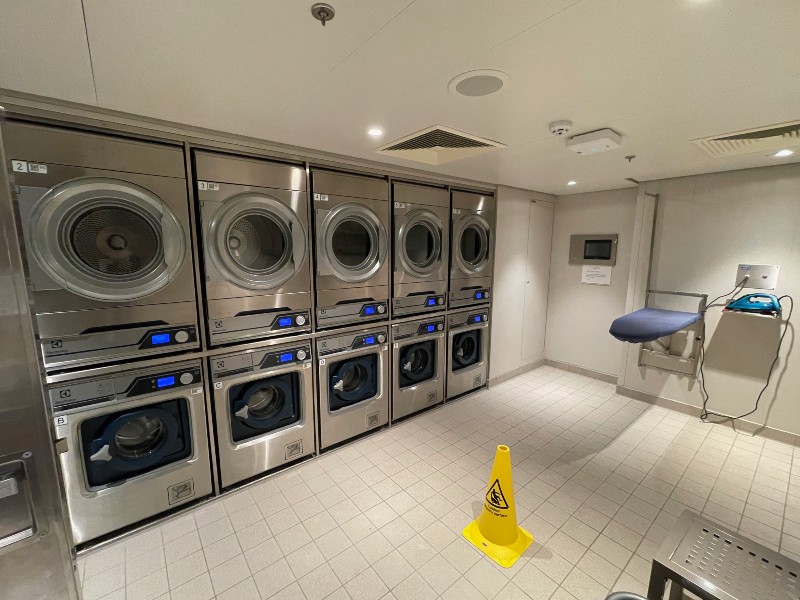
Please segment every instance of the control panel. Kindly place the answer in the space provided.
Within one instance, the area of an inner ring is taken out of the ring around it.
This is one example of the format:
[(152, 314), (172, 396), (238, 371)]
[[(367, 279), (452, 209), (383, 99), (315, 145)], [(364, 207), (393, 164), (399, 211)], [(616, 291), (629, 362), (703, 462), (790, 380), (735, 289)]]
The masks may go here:
[(318, 354), (321, 356), (346, 350), (352, 350), (376, 346), (380, 347), (388, 342), (388, 330), (384, 327), (365, 332), (361, 332), (356, 334), (348, 334), (320, 339), (317, 340), (317, 346)]
[(444, 317), (437, 317), (410, 322), (394, 324), (392, 327), (393, 340), (404, 339), (411, 337), (426, 336), (444, 331)]
[(488, 311), (471, 311), (469, 312), (461, 312), (448, 315), (448, 323), (449, 329), (453, 329), (470, 326), (482, 325), (488, 323), (489, 319)]
[(288, 366), (310, 360), (311, 356), (311, 347), (307, 344), (282, 345), (260, 350), (228, 355), (217, 356), (210, 359), (211, 371), (214, 376), (228, 376), (245, 372)]
[(143, 349), (168, 346), (179, 345), (197, 341), (197, 331), (193, 325), (188, 327), (175, 327), (167, 329), (157, 330), (149, 330), (140, 343), (138, 348)]

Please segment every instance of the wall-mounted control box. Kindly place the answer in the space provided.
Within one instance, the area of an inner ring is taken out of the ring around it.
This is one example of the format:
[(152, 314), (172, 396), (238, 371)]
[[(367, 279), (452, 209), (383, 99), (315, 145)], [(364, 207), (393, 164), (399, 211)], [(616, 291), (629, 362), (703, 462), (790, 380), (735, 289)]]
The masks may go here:
[(618, 238), (618, 234), (591, 234), (589, 235), (572, 235), (570, 239), (569, 264), (576, 265), (599, 265), (612, 266), (616, 264), (616, 259)]
[(736, 277), (736, 285), (738, 285), (747, 277), (746, 282), (742, 284), (743, 288), (760, 289), (774, 290), (777, 286), (779, 270), (779, 265), (739, 264)]

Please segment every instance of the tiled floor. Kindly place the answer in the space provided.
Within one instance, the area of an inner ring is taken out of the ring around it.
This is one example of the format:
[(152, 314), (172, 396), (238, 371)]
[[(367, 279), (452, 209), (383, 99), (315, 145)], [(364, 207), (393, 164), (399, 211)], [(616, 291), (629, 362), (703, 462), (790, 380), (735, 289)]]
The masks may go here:
[[(610, 590), (645, 591), (651, 556), (682, 510), (692, 508), (796, 559), (800, 555), (800, 465), (792, 464), (797, 449), (699, 422), (694, 418), (615, 395), (613, 386), (547, 366), (425, 414), (213, 502), (197, 510), (85, 556), (78, 561), (86, 600), (254, 600), (271, 598), (291, 600), (470, 599), (603, 600)], [(511, 445), (518, 517), (537, 541), (512, 569), (501, 569), (462, 539), (461, 530), (479, 511), (496, 445)]]

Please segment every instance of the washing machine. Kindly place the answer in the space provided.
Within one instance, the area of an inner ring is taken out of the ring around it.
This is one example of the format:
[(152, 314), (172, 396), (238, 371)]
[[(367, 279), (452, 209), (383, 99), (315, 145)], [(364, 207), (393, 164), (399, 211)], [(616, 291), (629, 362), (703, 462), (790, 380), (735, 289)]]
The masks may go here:
[(16, 203), (21, 221), (38, 342), (45, 367), (49, 371), (94, 363), (102, 363), (198, 347), (196, 299), (183, 149), (179, 147), (8, 121), (2, 128)]
[(312, 174), (316, 260), (316, 321), (318, 329), (387, 319), (389, 314), (390, 269), (388, 257), (390, 222), (389, 188), (387, 180), (325, 171), (315, 170)]
[(121, 372), (96, 378), (79, 378), (47, 388), (53, 412), (56, 443), (75, 544), (81, 544), (212, 493), (212, 487), (203, 378), (200, 359), (174, 364)]
[(452, 191), (452, 241), (449, 298), (449, 308), (455, 308), (489, 303), (492, 285), (495, 214), (495, 200), (493, 196), (468, 192)]
[(267, 347), (249, 351), (215, 356), (210, 359), (217, 440), (218, 461), (223, 488), (272, 470), (314, 453), (315, 449), (314, 390), (311, 345), (309, 340), (280, 344), (275, 342)]
[(312, 299), (309, 242), (309, 217), (305, 169), (299, 166), (204, 151), (194, 151), (194, 161), (197, 195), (200, 207), (209, 342), (211, 346), (310, 331)]
[(403, 183), (393, 183), (394, 255), (392, 311), (395, 316), (409, 315), (443, 310), (446, 300), (448, 283), (450, 203), (449, 195), (446, 189)]
[(334, 336), (317, 338), (316, 342), (318, 369), (319, 404), (318, 408), (320, 449), (324, 449), (385, 425), (389, 420), (389, 393), (388, 386), (389, 352), (387, 327), (383, 326), (345, 333)]
[(396, 323), (391, 326), (392, 358), (392, 421), (397, 420), (444, 401), (446, 360), (445, 319), (444, 315), (428, 317), (424, 319)]
[(482, 386), (487, 383), (488, 367), (489, 320), (488, 307), (477, 307), (470, 309), (447, 314), (448, 348), (446, 394), (448, 400)]

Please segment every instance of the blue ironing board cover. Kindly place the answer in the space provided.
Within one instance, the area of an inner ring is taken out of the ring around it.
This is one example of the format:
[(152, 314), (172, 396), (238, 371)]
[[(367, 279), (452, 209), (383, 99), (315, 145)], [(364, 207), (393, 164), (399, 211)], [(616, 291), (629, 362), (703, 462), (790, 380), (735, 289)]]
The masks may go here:
[(640, 343), (652, 341), (675, 333), (695, 323), (701, 319), (701, 313), (677, 311), (653, 308), (644, 308), (615, 319), (612, 324), (609, 331), (613, 337), (625, 342)]

